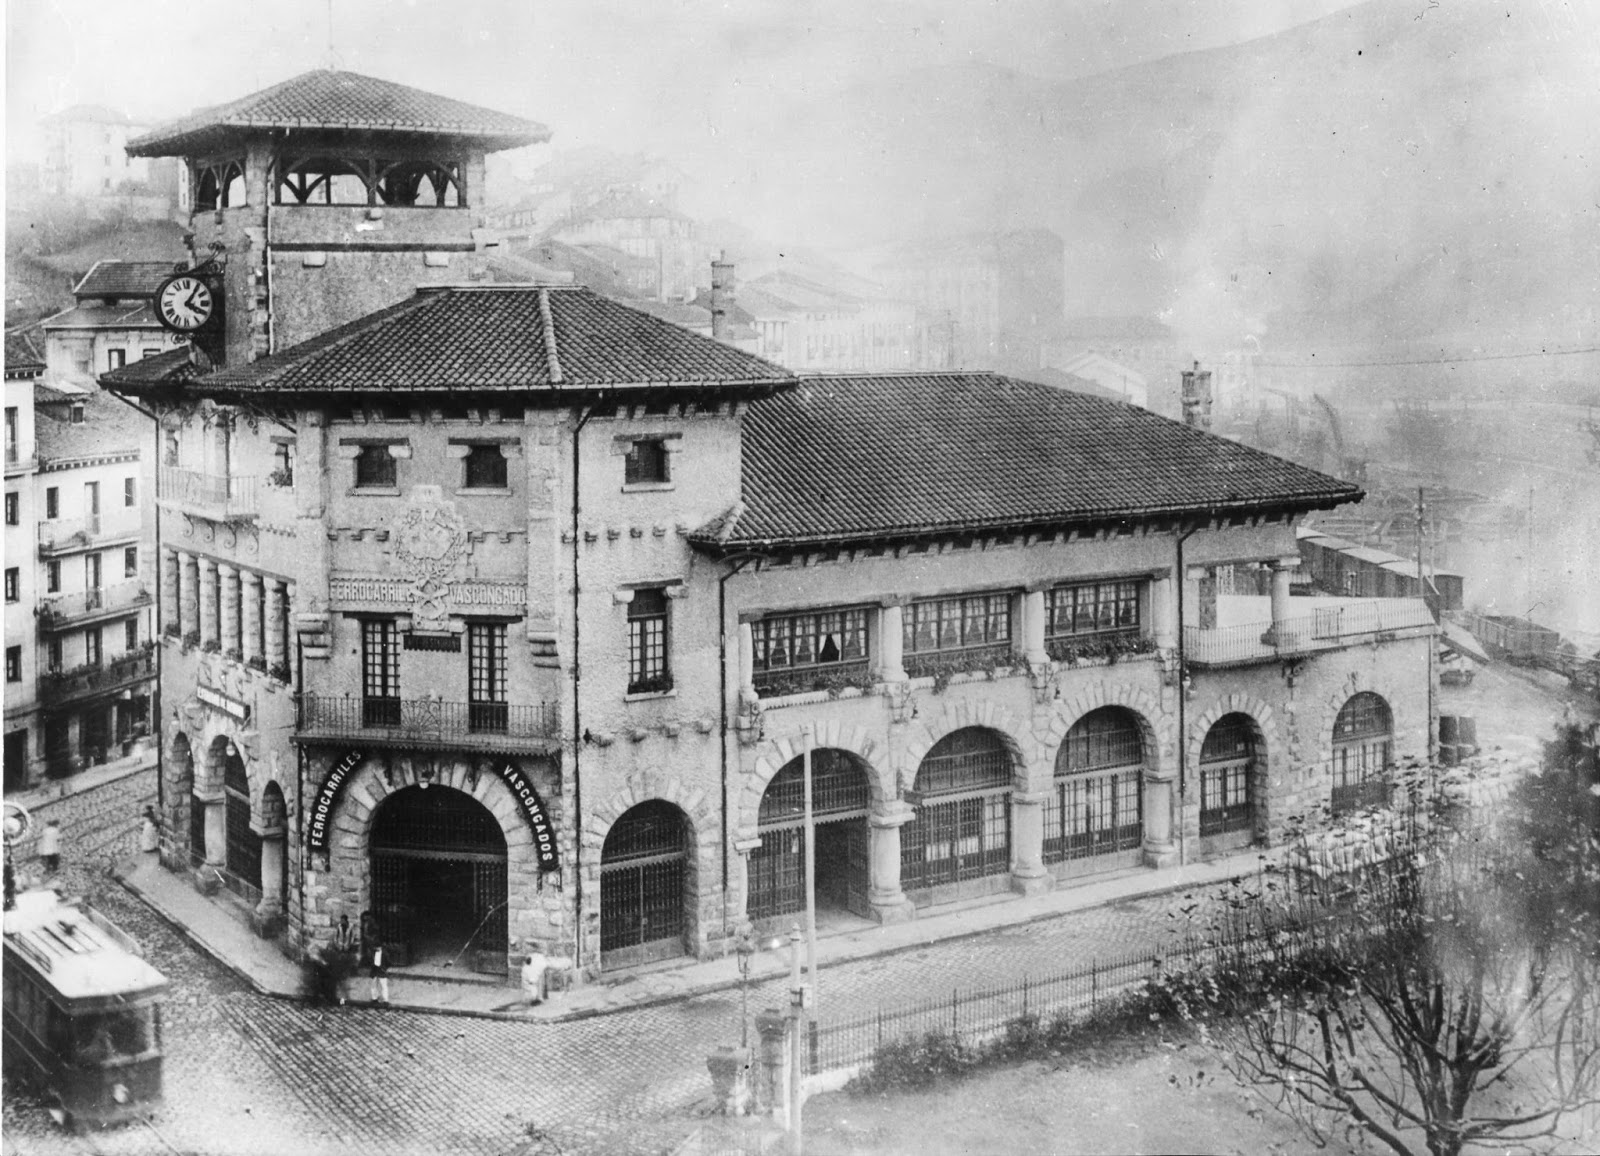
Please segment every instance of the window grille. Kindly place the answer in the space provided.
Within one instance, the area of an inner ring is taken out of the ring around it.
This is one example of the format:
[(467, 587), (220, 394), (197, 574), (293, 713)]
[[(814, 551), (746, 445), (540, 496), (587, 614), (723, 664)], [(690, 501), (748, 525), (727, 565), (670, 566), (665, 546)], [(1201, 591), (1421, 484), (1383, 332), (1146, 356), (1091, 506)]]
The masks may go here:
[[(849, 754), (835, 749), (822, 749), (812, 753), (812, 807), (814, 816), (837, 817), (868, 814), (870, 806), (870, 788), (866, 774)], [(804, 770), (803, 756), (790, 761), (769, 782), (760, 805), (758, 823), (762, 827), (804, 822)]]
[(1115, 632), (1136, 632), (1140, 626), (1140, 581), (1118, 581), (1054, 587), (1047, 594), (1047, 638), (1064, 638)]
[(1140, 766), (1143, 760), (1142, 739), (1137, 719), (1128, 711), (1115, 707), (1102, 707), (1083, 716), (1069, 731), (1057, 759), (1057, 774), (1072, 774), (1104, 768)]
[(1073, 726), (1057, 755), (1053, 790), (1045, 806), (1043, 859), (1048, 863), (1087, 859), (1139, 850), (1143, 836), (1142, 805), (1143, 745), (1138, 722), (1129, 712), (1109, 706), (1088, 713)]
[(902, 832), (902, 880), (906, 886), (923, 887), (969, 880), (1008, 871), (1010, 852), (1010, 796), (1012, 788), (1012, 760), (998, 736), (981, 728), (962, 728), (940, 739), (923, 759), (916, 776), (915, 789), (925, 800)]
[(752, 624), (755, 680), (758, 692), (770, 693), (813, 688), (816, 683), (832, 674), (866, 673), (869, 656), (866, 608), (847, 608), (768, 617)]
[(636, 589), (628, 606), (629, 655), (628, 693), (644, 693), (671, 690), (672, 682), (668, 660), (669, 624), (668, 613), (669, 601), (664, 588)]
[(624, 459), (624, 484), (664, 483), (669, 481), (669, 457), (664, 441), (660, 439), (641, 439), (633, 442)]
[(508, 463), (498, 444), (476, 444), (469, 447), (464, 459), (464, 488), (485, 489), (505, 489), (508, 485)]
[(912, 602), (902, 614), (903, 650), (908, 672), (915, 675), (919, 657), (967, 655), (988, 650), (1000, 655), (1009, 653), (1011, 640), (1011, 595), (999, 593)]
[(1393, 764), (1392, 715), (1386, 702), (1377, 694), (1362, 692), (1348, 700), (1337, 716), (1333, 731), (1333, 779), (1331, 805), (1334, 815), (1386, 803), (1389, 796), (1388, 770)]
[(681, 813), (669, 803), (653, 801), (636, 806), (620, 818), (606, 838), (601, 855), (601, 951), (605, 953), (675, 939), (680, 947), (685, 925), (685, 891), (688, 843), (687, 826)]
[(359, 447), (355, 471), (357, 488), (394, 488), (397, 484), (397, 460), (390, 454), (388, 444), (367, 444)]
[(469, 728), (474, 731), (504, 732), (508, 729), (509, 709), (506, 700), (506, 626), (502, 623), (469, 623), (467, 628), (469, 677), (468, 694)]
[(361, 622), (362, 638), (363, 719), (364, 726), (394, 726), (400, 723), (399, 640), (395, 622), (384, 619), (366, 619)]
[(1203, 743), (1200, 758), (1201, 811), (1200, 816), (1200, 835), (1208, 836), (1253, 830), (1254, 821), (1250, 781), (1256, 749), (1254, 725), (1246, 715), (1229, 713), (1210, 728)]
[(925, 796), (1000, 787), (1010, 788), (1012, 780), (1011, 758), (998, 736), (982, 728), (970, 727), (952, 732), (933, 746), (921, 762), (915, 779), (915, 790)]

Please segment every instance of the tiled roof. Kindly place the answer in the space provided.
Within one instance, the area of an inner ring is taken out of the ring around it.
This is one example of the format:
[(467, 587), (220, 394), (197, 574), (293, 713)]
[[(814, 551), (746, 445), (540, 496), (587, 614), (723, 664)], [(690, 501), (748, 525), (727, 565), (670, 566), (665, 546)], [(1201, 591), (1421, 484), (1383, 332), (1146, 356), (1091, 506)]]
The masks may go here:
[(203, 109), (128, 142), (127, 151), (131, 156), (188, 155), (219, 136), (241, 129), (285, 130), (328, 129), (356, 132), (419, 134), (477, 138), (491, 151), (547, 141), (551, 132), (542, 124), (392, 82), (343, 71), (315, 70), (228, 103)]
[[(637, 389), (668, 386), (735, 387), (743, 393), (764, 393), (793, 381), (793, 375), (781, 367), (600, 296), (582, 286), (475, 286), (422, 288), (413, 297), (253, 363), (207, 375), (201, 388), (204, 393), (237, 396), (265, 393), (317, 395), (472, 392), (549, 392), (558, 394), (620, 388)], [(125, 388), (139, 385), (121, 374), (108, 379)]]
[(161, 284), (176, 271), (173, 262), (103, 260), (95, 264), (72, 291), (77, 298), (113, 298), (150, 297)]
[(40, 458), (58, 460), (138, 451), (153, 436), (148, 420), (125, 402), (98, 389), (92, 389), (71, 398), (71, 402), (83, 404), (85, 412), (82, 423), (72, 423), (65, 412), (41, 411), (55, 419), (36, 422), (36, 436)]
[(184, 346), (127, 364), (122, 368), (103, 374), (100, 379), (101, 383), (109, 388), (120, 390), (127, 387), (127, 393), (147, 392), (152, 386), (172, 386), (187, 383), (203, 376), (203, 371), (192, 363), (190, 347)]
[(4, 369), (6, 377), (19, 377), (36, 376), (44, 371), (46, 364), (43, 356), (35, 344), (31, 330), (19, 329), (5, 333), (4, 350)]
[(131, 304), (110, 306), (91, 299), (43, 320), (40, 324), (48, 330), (77, 329), (103, 330), (107, 329), (138, 328), (161, 329), (152, 301), (144, 300)]
[(802, 378), (800, 388), (755, 402), (746, 416), (743, 439), (742, 512), (699, 530), (694, 539), (707, 548), (728, 550), (903, 538), (950, 532), (1053, 527), (1206, 512), (1227, 513), (1324, 508), (1362, 497), (1358, 488), (1273, 456), (1119, 403), (987, 373)]

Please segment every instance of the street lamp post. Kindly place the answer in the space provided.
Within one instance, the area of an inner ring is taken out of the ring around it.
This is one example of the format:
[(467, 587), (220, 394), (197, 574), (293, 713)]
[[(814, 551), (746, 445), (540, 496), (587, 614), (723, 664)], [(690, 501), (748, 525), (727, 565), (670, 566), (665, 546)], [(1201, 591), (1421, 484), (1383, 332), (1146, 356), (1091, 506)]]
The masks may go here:
[(740, 979), (741, 1005), (741, 1048), (748, 1048), (748, 981), (752, 962), (758, 947), (747, 930), (740, 935), (735, 945)]

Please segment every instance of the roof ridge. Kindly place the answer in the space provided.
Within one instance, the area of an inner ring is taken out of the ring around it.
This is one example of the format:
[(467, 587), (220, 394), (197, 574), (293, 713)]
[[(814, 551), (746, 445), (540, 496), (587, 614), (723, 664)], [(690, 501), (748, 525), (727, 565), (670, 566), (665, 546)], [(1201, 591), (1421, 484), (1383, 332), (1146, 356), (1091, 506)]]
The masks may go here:
[(541, 288), (537, 294), (548, 368), (551, 378), (552, 384), (559, 385), (564, 381), (558, 354), (554, 322), (547, 292)]

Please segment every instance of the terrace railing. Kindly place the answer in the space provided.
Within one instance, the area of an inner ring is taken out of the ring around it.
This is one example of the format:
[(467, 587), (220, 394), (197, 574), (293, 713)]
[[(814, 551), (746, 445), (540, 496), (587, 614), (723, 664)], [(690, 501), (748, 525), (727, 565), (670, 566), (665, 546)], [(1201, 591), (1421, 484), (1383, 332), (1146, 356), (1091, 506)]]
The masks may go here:
[(559, 710), (555, 703), (518, 704), (438, 701), (433, 699), (374, 698), (304, 694), (300, 696), (300, 737), (312, 739), (343, 739), (400, 744), (422, 742), (444, 745), (466, 745), (500, 749), (553, 740), (559, 735)]
[(1186, 627), (1184, 633), (1185, 661), (1198, 666), (1240, 665), (1356, 645), (1395, 631), (1435, 626), (1434, 619), (1425, 602), (1415, 599), (1375, 599), (1364, 602), (1342, 602), (1297, 613), (1276, 624), (1269, 620), (1209, 629)]
[(217, 475), (174, 466), (161, 466), (158, 477), (158, 495), (161, 500), (216, 520), (235, 520), (254, 517), (258, 514), (258, 478), (253, 476)]
[(152, 598), (143, 581), (133, 580), (111, 586), (87, 590), (80, 593), (50, 597), (41, 601), (39, 613), (42, 626), (52, 629), (71, 624), (87, 617), (103, 614), (111, 614), (149, 604)]

